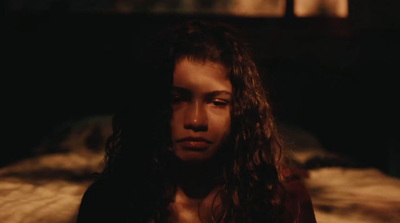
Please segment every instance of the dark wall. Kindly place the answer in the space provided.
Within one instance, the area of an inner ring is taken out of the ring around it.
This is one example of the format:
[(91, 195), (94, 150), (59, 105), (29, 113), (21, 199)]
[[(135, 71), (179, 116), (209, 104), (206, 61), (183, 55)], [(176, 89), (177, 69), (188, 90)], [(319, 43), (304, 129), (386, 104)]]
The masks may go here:
[(387, 18), (382, 18), (379, 10), (368, 10), (364, 4), (358, 15), (355, 9), (361, 4), (356, 1), (351, 6), (350, 17), (345, 19), (331, 18), (249, 18), (190, 15), (185, 16), (169, 15), (75, 13), (59, 10), (44, 12), (5, 12), (5, 39), (3, 43), (7, 51), (3, 75), (7, 108), (5, 115), (10, 152), (0, 160), (3, 165), (29, 155), (30, 149), (38, 144), (53, 128), (61, 123), (81, 117), (97, 114), (111, 114), (120, 100), (118, 96), (121, 90), (120, 84), (126, 84), (127, 77), (133, 78), (128, 84), (139, 87), (145, 86), (135, 81), (135, 68), (132, 58), (142, 52), (144, 44), (160, 28), (187, 18), (197, 18), (226, 21), (237, 26), (245, 31), (254, 48), (255, 55), (262, 71), (266, 73), (264, 84), (269, 87), (276, 114), (281, 122), (299, 126), (315, 134), (326, 148), (347, 155), (365, 165), (375, 166), (389, 173), (399, 173), (393, 157), (398, 157), (399, 142), (395, 131), (398, 114), (396, 107), (398, 87), (394, 77), (399, 74), (398, 64), (400, 60), (398, 55), (400, 34), (397, 23)]

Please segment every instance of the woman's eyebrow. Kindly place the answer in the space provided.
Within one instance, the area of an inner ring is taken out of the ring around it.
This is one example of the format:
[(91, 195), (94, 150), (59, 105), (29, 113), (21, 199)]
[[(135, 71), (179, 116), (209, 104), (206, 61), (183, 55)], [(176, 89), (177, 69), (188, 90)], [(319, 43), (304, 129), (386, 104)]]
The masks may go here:
[(180, 93), (188, 93), (191, 91), (187, 89), (182, 87), (174, 86), (173, 85), (172, 90), (173, 92)]
[[(205, 93), (208, 95), (213, 96), (222, 95), (226, 95), (231, 96), (232, 94), (233, 93), (227, 90), (214, 90), (216, 91), (212, 91)], [(172, 91), (178, 93), (190, 93), (190, 90), (182, 87), (174, 86), (173, 85)]]
[(220, 90), (216, 91), (212, 91), (206, 94), (212, 96), (216, 96), (223, 95), (232, 96), (232, 93), (230, 91), (224, 90)]

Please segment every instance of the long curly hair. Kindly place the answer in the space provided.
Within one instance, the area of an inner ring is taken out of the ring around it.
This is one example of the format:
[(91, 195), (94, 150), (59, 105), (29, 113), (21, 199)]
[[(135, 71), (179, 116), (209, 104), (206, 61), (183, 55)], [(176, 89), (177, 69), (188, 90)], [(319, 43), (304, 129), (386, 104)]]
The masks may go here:
[(124, 107), (114, 116), (112, 136), (108, 139), (105, 158), (106, 166), (103, 172), (103, 176), (112, 180), (123, 189), (130, 191), (129, 204), (137, 210), (136, 204), (140, 204), (140, 211), (132, 215), (129, 219), (144, 222), (166, 222), (171, 213), (169, 207), (174, 198), (176, 188), (171, 177), (171, 154), (167, 148), (171, 145), (169, 123), (171, 115), (171, 91), (173, 70), (176, 62), (184, 57), (200, 61), (211, 61), (221, 63), (229, 70), (229, 77), (232, 84), (233, 94), (231, 116), (231, 133), (227, 143), (228, 148), (225, 152), (224, 172), (218, 196), (222, 202), (222, 208), (212, 212), (214, 222), (223, 222), (247, 223), (256, 222), (283, 222), (282, 216), (284, 211), (285, 190), (282, 184), (284, 180), (285, 158), (283, 151), (283, 141), (278, 132), (275, 119), (257, 67), (254, 61), (250, 45), (245, 41), (240, 31), (229, 25), (200, 21), (191, 21), (164, 30), (152, 44), (147, 52), (149, 56), (142, 58), (141, 65), (144, 69), (140, 70), (150, 83), (149, 87), (158, 98), (153, 99), (133, 86), (126, 94), (132, 96), (132, 89), (136, 89), (136, 96)]

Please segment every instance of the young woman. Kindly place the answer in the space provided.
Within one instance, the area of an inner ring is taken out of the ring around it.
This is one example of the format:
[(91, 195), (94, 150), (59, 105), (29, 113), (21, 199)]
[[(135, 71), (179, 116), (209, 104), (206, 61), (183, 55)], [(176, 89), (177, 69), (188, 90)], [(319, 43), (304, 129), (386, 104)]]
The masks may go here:
[(315, 217), (310, 197), (300, 178), (295, 174), (285, 153), (284, 144), (279, 134), (261, 78), (248, 45), (236, 29), (226, 24), (190, 21), (175, 27), (168, 29), (159, 36), (147, 58), (141, 65), (145, 68), (139, 74), (150, 78), (142, 82), (140, 88), (134, 97), (125, 108), (114, 117), (114, 133), (109, 139), (106, 151), (106, 167), (99, 177), (88, 189), (82, 199), (77, 222), (136, 222), (157, 223), (161, 222), (220, 223), (224, 222), (235, 223), (271, 223), (284, 222), (315, 223)]

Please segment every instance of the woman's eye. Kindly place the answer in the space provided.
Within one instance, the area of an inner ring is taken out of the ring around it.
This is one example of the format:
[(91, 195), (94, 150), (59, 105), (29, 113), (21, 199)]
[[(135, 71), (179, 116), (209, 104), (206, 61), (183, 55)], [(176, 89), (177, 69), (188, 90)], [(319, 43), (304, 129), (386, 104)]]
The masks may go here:
[(225, 100), (218, 99), (214, 99), (212, 102), (213, 105), (220, 107), (229, 105), (229, 101)]
[(178, 94), (176, 95), (172, 95), (172, 104), (178, 104), (180, 103), (189, 101), (190, 99), (189, 97), (185, 95)]
[(174, 104), (179, 103), (183, 101), (183, 98), (181, 96), (177, 95), (172, 95), (172, 103)]

